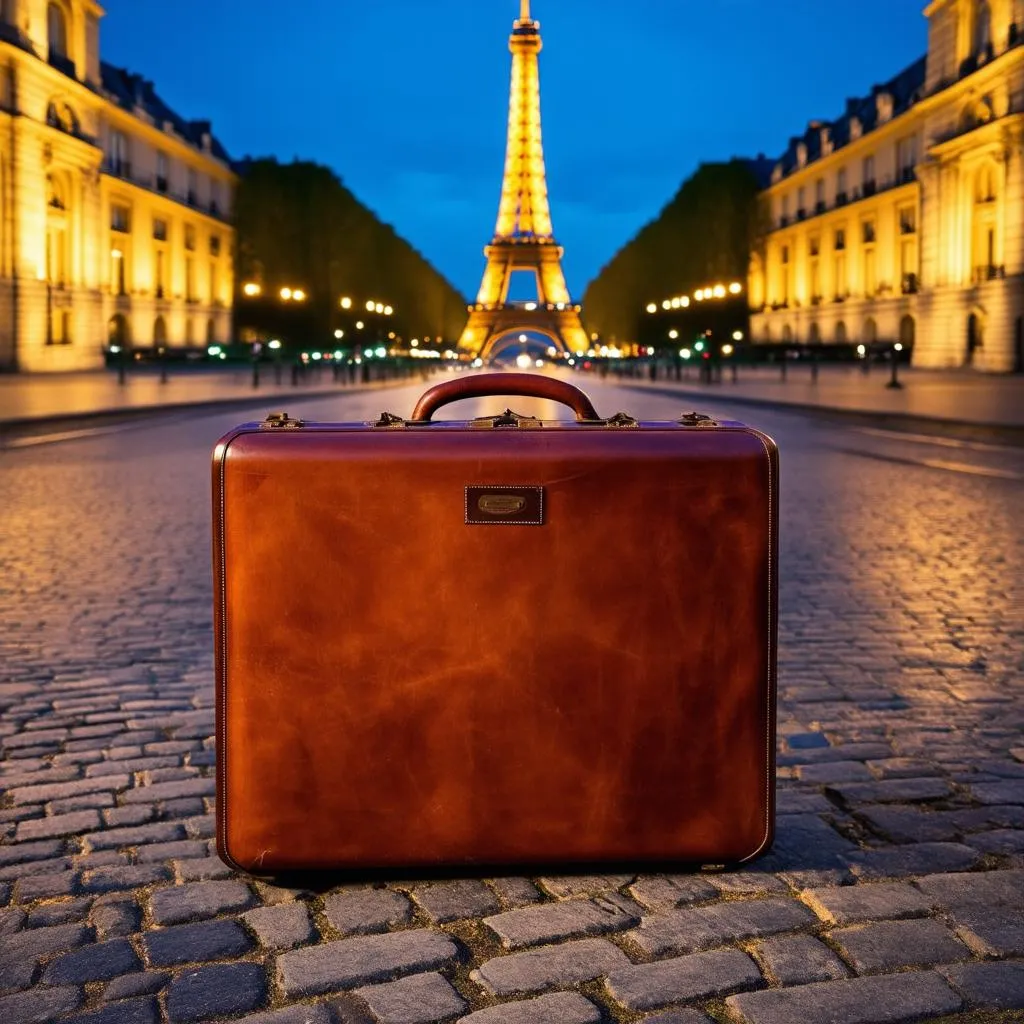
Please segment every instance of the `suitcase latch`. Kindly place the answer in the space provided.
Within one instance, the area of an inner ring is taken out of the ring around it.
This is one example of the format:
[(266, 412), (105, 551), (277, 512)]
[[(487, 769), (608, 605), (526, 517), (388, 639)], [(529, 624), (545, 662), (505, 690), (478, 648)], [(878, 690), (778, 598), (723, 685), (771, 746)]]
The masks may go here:
[(678, 421), (682, 426), (711, 427), (718, 426), (717, 422), (710, 417), (706, 415), (695, 412), (682, 415)]
[(299, 428), (304, 425), (303, 420), (292, 418), (285, 412), (270, 413), (261, 424), (261, 428), (266, 429), (286, 429)]
[(490, 428), (515, 428), (528, 429), (539, 428), (543, 425), (540, 419), (515, 413), (507, 408), (502, 414), (490, 417), (480, 417), (472, 421), (473, 427)]
[(376, 428), (387, 428), (402, 427), (406, 426), (406, 421), (399, 415), (384, 411), (381, 415), (379, 419), (372, 424)]

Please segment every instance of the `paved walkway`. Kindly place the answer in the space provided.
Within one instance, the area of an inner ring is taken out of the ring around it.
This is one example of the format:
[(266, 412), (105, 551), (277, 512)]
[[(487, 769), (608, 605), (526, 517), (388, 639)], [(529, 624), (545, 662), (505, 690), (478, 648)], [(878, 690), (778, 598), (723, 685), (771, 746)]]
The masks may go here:
[(760, 404), (798, 406), (990, 426), (1024, 427), (1024, 376), (996, 375), (969, 372), (899, 369), (900, 390), (885, 387), (890, 378), (887, 368), (875, 367), (867, 374), (853, 367), (822, 367), (815, 381), (808, 366), (789, 366), (784, 380), (779, 368), (738, 368), (737, 381), (733, 383), (728, 365), (721, 384), (701, 385), (692, 369), (688, 379), (628, 380), (622, 382), (649, 387), (676, 387), (683, 393)]
[(284, 367), (278, 380), (273, 368), (265, 367), (261, 369), (259, 389), (254, 388), (251, 368), (237, 368), (218, 370), (170, 370), (166, 383), (161, 383), (159, 371), (147, 369), (129, 372), (124, 385), (119, 384), (116, 372), (104, 371), (61, 374), (0, 376), (0, 424), (40, 421), (71, 416), (85, 416), (136, 409), (212, 403), (251, 401), (263, 397), (309, 395), (336, 392), (342, 385), (333, 382), (330, 369), (311, 370), (300, 384), (292, 386), (289, 368)]
[[(822, 367), (816, 381), (806, 366), (790, 366), (784, 381), (778, 368), (741, 368), (734, 383), (727, 366), (721, 384), (699, 384), (693, 371), (682, 380), (668, 379), (624, 378), (622, 382), (636, 386), (679, 389), (680, 393), (758, 404), (807, 407), (999, 427), (1024, 427), (1024, 376), (1000, 376), (958, 371), (901, 370), (902, 390), (887, 389), (888, 371), (876, 366), (868, 375), (851, 367)], [(163, 385), (156, 370), (132, 371), (123, 387), (112, 372), (0, 377), (0, 424), (185, 404), (211, 403), (336, 392), (337, 388), (328, 368), (310, 371), (304, 382), (293, 387), (286, 367), (278, 384), (272, 368), (262, 369), (260, 389), (253, 389), (250, 369), (172, 371)], [(574, 381), (585, 389), (589, 375), (578, 375)]]

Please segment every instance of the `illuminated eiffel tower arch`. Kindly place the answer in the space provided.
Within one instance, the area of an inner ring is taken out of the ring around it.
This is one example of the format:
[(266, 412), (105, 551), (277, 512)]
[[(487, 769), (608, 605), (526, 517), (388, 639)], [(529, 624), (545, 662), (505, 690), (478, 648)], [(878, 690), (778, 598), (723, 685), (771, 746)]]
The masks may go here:
[[(563, 250), (554, 239), (548, 198), (542, 145), (538, 56), (541, 50), (540, 23), (531, 18), (530, 0), (521, 0), (521, 17), (515, 21), (509, 45), (513, 56), (507, 145), (503, 184), (495, 235), (484, 251), (488, 261), (475, 305), (469, 307), (470, 317), (458, 345), (462, 355), (487, 359), (501, 340), (513, 332), (534, 331), (547, 336), (560, 352), (583, 352), (589, 345), (579, 317), (580, 307), (571, 302), (561, 265)], [(533, 271), (537, 285), (537, 301), (510, 303), (508, 296), (513, 271)]]

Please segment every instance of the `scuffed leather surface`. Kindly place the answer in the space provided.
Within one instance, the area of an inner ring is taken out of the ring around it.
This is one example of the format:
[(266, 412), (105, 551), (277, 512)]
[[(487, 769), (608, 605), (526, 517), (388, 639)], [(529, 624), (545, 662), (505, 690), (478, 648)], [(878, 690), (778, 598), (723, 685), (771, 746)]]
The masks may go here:
[[(774, 585), (770, 572), (773, 467), (761, 437), (743, 430), (614, 430), (446, 431), (247, 432), (228, 442), (224, 459), (224, 622), (218, 608), (218, 804), (221, 854), (250, 869), (648, 860), (735, 862), (755, 854), (770, 841), (774, 780), (772, 629)], [(464, 523), (466, 484), (543, 485), (545, 526), (475, 527)], [(215, 513), (220, 507), (220, 459), (214, 463)]]

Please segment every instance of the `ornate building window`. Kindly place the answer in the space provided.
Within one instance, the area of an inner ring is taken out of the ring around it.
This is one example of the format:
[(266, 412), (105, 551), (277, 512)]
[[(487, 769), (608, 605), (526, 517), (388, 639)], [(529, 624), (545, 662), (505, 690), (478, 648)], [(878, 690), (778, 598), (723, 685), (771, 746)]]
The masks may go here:
[(973, 30), (973, 43), (972, 52), (980, 56), (991, 56), (992, 44), (991, 9), (988, 0), (977, 0)]
[(64, 9), (60, 4), (53, 2), (48, 4), (47, 13), (48, 45), (50, 57), (68, 58), (68, 42), (67, 19)]
[(169, 176), (168, 159), (167, 154), (162, 151), (158, 151), (156, 162), (156, 188), (159, 193), (167, 193), (169, 185)]
[(997, 168), (991, 161), (985, 161), (976, 173), (972, 214), (972, 254), (973, 280), (976, 284), (1002, 277), (1004, 272), (998, 253), (998, 218), (999, 196)]

